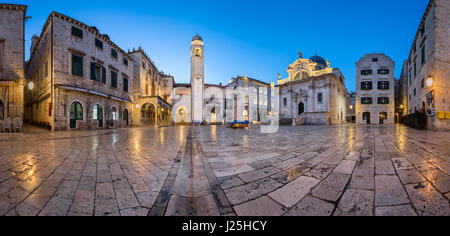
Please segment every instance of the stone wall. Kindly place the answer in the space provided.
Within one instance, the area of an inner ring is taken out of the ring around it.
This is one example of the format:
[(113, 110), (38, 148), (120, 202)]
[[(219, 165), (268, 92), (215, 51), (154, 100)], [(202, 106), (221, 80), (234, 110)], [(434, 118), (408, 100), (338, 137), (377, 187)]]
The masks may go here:
[(26, 10), (26, 6), (16, 5), (0, 4), (0, 101), (3, 105), (0, 116), (0, 132), (21, 132), (23, 125), (23, 99), (24, 95), (23, 92), (25, 80), (24, 69), (24, 19)]

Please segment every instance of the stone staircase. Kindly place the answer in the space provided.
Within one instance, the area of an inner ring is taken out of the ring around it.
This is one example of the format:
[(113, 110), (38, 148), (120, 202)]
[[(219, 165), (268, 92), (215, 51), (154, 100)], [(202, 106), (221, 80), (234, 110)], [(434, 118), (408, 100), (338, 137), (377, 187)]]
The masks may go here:
[(305, 125), (306, 119), (306, 113), (304, 113), (302, 114), (296, 118), (293, 119), (293, 126), (298, 126)]

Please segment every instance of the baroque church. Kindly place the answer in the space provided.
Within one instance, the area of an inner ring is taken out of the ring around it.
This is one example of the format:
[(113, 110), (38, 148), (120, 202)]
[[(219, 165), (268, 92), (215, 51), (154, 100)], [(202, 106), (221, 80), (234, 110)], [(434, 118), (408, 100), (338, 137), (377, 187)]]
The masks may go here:
[(316, 54), (308, 59), (303, 57), (302, 53), (299, 51), (299, 58), (286, 69), (290, 77), (282, 80), (280, 74), (278, 77), (278, 85), (280, 96), (280, 124), (289, 125), (320, 125), (327, 124), (332, 125), (345, 123), (345, 119), (347, 115), (347, 106), (346, 97), (348, 93), (344, 83), (345, 79), (341, 71), (337, 68), (331, 68), (329, 60), (326, 61), (321, 57)]

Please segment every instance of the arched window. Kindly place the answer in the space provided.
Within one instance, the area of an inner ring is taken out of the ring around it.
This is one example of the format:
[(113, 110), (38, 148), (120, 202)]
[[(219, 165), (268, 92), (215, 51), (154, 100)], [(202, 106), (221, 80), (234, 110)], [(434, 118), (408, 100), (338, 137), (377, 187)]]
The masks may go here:
[(2, 101), (0, 99), (0, 120), (4, 119), (4, 105)]
[(303, 71), (302, 74), (302, 79), (308, 79), (309, 78), (309, 74), (307, 72)]
[(71, 104), (70, 111), (70, 119), (73, 120), (83, 120), (83, 110), (82, 106), (79, 102), (75, 102)]
[(103, 110), (101, 106), (99, 105), (95, 105), (93, 109), (93, 120), (103, 120)]
[(118, 117), (117, 110), (114, 106), (111, 111), (111, 119), (113, 120), (117, 120)]
[(294, 79), (293, 80), (295, 81), (300, 80), (300, 73), (298, 72), (294, 75)]
[(195, 55), (196, 57), (200, 57), (201, 55), (201, 49), (200, 48), (196, 48), (195, 51)]

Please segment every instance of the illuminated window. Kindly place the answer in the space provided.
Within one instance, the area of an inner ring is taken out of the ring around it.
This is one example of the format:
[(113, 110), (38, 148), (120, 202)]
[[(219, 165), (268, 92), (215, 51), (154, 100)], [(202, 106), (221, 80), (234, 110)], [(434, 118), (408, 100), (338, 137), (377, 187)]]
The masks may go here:
[(111, 119), (113, 120), (117, 120), (118, 116), (117, 118), (117, 109), (114, 107), (113, 106), (111, 113)]
[(381, 90), (389, 90), (389, 81), (378, 81), (378, 89)]
[(71, 104), (70, 111), (70, 119), (73, 120), (83, 120), (83, 110), (82, 106), (79, 102), (75, 102)]
[(367, 105), (372, 104), (372, 98), (370, 97), (362, 97), (361, 100), (361, 104), (363, 104)]
[(361, 90), (372, 90), (372, 81), (363, 81), (365, 82), (361, 82)]
[(196, 48), (195, 51), (195, 55), (196, 57), (200, 57), (201, 55), (201, 49), (200, 48)]
[(103, 111), (101, 106), (99, 105), (95, 105), (93, 109), (93, 119), (96, 120), (103, 120)]
[(378, 104), (389, 104), (389, 97), (379, 97), (378, 100)]

